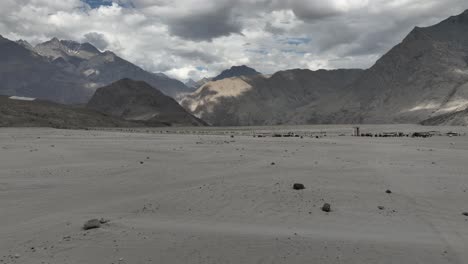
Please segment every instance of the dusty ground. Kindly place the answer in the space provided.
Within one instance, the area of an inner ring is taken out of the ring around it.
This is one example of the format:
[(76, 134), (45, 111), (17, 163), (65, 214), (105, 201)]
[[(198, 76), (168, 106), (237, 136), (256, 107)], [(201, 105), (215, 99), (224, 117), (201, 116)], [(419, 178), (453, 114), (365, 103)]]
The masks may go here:
[[(365, 138), (329, 136), (324, 138), (256, 138), (246, 136), (172, 134), (176, 129), (163, 134), (91, 131), (71, 131), (47, 129), (0, 129), (0, 263), (55, 263), (59, 264), (152, 263), (462, 263), (468, 263), (468, 217), (462, 215), (468, 208), (468, 137), (435, 137), (427, 139), (399, 138)], [(111, 222), (98, 229), (84, 231), (80, 229), (87, 219), (108, 218)], [(319, 209), (326, 201), (332, 205), (332, 212), (324, 213)], [(292, 183), (303, 183), (307, 189), (300, 191), (292, 190)], [(340, 127), (334, 130), (351, 131), (349, 127)], [(400, 127), (409, 130), (414, 127)]]

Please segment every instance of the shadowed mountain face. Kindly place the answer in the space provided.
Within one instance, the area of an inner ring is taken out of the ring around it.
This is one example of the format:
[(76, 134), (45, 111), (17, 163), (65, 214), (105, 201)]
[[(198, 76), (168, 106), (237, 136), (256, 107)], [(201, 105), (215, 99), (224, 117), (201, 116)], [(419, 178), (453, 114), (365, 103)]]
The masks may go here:
[(99, 88), (89, 102), (87, 108), (91, 109), (127, 120), (136, 121), (143, 121), (149, 124), (154, 123), (162, 123), (167, 125), (190, 126), (201, 126), (206, 125), (203, 121), (186, 112), (173, 98), (167, 96), (143, 81), (135, 81), (128, 79), (123, 79), (105, 87)]
[(143, 124), (127, 121), (87, 109), (77, 108), (46, 101), (27, 101), (10, 99), (6, 96), (0, 96), (0, 127), (43, 127), (66, 128), (108, 127), (130, 127), (143, 126)]
[(0, 88), (0, 94), (34, 97), (62, 102), (77, 102), (84, 101), (91, 96), (94, 91), (85, 88), (85, 82), (78, 76), (64, 69), (57, 65), (51, 63), (45, 58), (30, 49), (26, 42), (17, 43), (4, 38), (0, 36), (0, 79), (1, 83)]
[(227, 70), (225, 70), (219, 75), (213, 78), (212, 81), (216, 81), (228, 78), (246, 76), (252, 76), (262, 74), (253, 69), (248, 67), (244, 65), (240, 66), (234, 66)]
[(464, 110), (468, 105), (468, 33), (468, 10), (461, 15), (452, 17), (434, 26), (426, 28), (416, 28), (399, 44), (382, 57), (373, 67), (364, 71), (355, 70), (321, 71), (316, 72), (295, 70), (280, 72), (269, 78), (261, 76), (234, 78), (208, 83), (183, 99), (181, 103), (194, 114), (213, 124), (220, 125), (304, 124), (333, 123), (418, 123), (431, 117)]

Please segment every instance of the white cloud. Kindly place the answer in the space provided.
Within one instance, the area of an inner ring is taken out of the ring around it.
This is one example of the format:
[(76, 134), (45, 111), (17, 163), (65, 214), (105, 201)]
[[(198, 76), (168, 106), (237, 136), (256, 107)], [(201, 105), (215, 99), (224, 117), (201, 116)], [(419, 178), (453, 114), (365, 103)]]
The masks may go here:
[(449, 16), (460, 13), (468, 7), (468, 2), (459, 0), (332, 0), (328, 1), (310, 0), (220, 0), (216, 1), (198, 0), (119, 0), (120, 5), (103, 6), (94, 9), (78, 0), (2, 0), (0, 4), (0, 34), (12, 39), (24, 39), (36, 43), (55, 37), (80, 41), (90, 41), (99, 48), (111, 50), (126, 59), (150, 71), (163, 72), (171, 76), (183, 79), (215, 75), (220, 71), (233, 65), (247, 64), (264, 73), (269, 73), (290, 68), (311, 68), (368, 67), (381, 55), (400, 41), (415, 26), (428, 26)]

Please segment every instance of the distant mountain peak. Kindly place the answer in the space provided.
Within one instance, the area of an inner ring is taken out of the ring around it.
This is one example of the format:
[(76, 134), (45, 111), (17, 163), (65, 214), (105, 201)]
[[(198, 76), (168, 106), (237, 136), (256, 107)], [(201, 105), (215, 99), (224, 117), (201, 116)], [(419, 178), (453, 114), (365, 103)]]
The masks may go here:
[(213, 81), (216, 81), (228, 78), (244, 76), (249, 76), (262, 74), (253, 69), (245, 65), (240, 65), (242, 66), (233, 66), (229, 69), (224, 71), (219, 75), (214, 78), (213, 77)]
[(28, 42), (24, 40), (21, 39), (15, 42), (29, 50), (32, 50), (30, 51), (34, 50), (34, 47)]
[(88, 59), (101, 53), (98, 49), (89, 43), (80, 43), (75, 41), (69, 40), (60, 40), (55, 37), (50, 40), (40, 44), (36, 45), (35, 50), (43, 56), (50, 57), (53, 59), (58, 59), (56, 58), (61, 57), (67, 60), (67, 57), (76, 57), (80, 59)]

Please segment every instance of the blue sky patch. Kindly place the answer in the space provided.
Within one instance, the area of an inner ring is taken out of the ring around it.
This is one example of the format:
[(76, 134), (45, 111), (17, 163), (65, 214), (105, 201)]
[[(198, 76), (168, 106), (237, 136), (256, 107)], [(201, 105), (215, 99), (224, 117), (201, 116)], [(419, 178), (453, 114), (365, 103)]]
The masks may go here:
[(112, 1), (108, 0), (81, 0), (86, 3), (92, 8), (97, 8), (101, 6), (110, 6), (112, 5)]
[(85, 3), (86, 3), (92, 8), (98, 8), (102, 6), (110, 6), (114, 3), (115, 3), (123, 7), (128, 7), (126, 8), (134, 7), (134, 6), (131, 0), (80, 0)]
[(308, 44), (313, 40), (309, 37), (289, 37), (284, 40), (284, 43), (291, 45), (296, 45), (296, 46), (304, 44)]
[(287, 53), (299, 55), (304, 55), (308, 52), (303, 51), (299, 51), (291, 49), (282, 49), (281, 52), (283, 53)]

